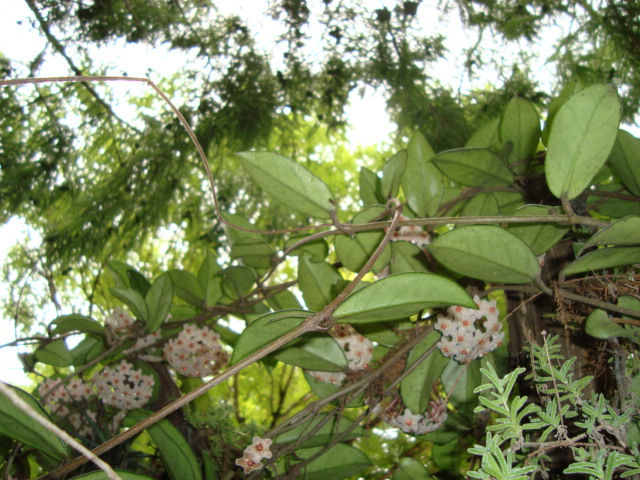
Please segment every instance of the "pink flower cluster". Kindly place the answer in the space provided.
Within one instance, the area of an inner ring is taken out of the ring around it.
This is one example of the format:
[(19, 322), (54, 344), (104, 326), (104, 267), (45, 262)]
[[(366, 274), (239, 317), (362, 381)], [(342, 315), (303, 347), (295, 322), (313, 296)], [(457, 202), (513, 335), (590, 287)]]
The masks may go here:
[(123, 359), (120, 364), (112, 368), (107, 367), (93, 377), (94, 382), (99, 396), (105, 404), (123, 410), (133, 410), (141, 407), (148, 402), (152, 394), (154, 382), (153, 376), (149, 375), (144, 375), (141, 370), (134, 370), (132, 365)]
[(137, 321), (132, 317), (119, 308), (115, 308), (107, 318), (104, 323), (111, 328), (115, 332), (119, 333), (123, 333), (132, 331), (134, 322)]
[(261, 462), (263, 458), (271, 459), (273, 453), (270, 451), (270, 447), (272, 440), (268, 438), (264, 439), (254, 435), (252, 444), (244, 450), (244, 456), (235, 461), (236, 464), (244, 469), (245, 475), (262, 468), (263, 464)]
[(445, 356), (452, 357), (460, 363), (468, 363), (475, 359), (483, 356), (492, 351), (500, 345), (504, 337), (504, 332), (501, 332), (501, 324), (498, 318), (499, 312), (494, 301), (481, 300), (475, 295), (474, 300), (478, 306), (478, 310), (457, 306), (449, 307), (447, 316), (438, 315), (438, 319), (434, 327), (443, 334), (438, 347)]
[(92, 433), (92, 428), (88, 419), (96, 420), (96, 412), (85, 408), (83, 410), (83, 414), (77, 413), (70, 414), (68, 405), (73, 403), (80, 407), (79, 403), (88, 400), (95, 395), (91, 386), (79, 378), (73, 378), (66, 384), (61, 384), (62, 380), (58, 380), (46, 379), (38, 388), (38, 392), (43, 400), (44, 405), (48, 407), (52, 413), (59, 417), (66, 418), (72, 425), (77, 433), (81, 435), (88, 435)]
[(413, 413), (409, 408), (405, 408), (402, 414), (391, 411), (384, 411), (380, 404), (373, 408), (373, 412), (381, 417), (385, 422), (394, 427), (398, 428), (406, 433), (419, 434), (425, 434), (437, 429), (443, 424), (447, 417), (447, 404), (444, 398), (439, 397), (438, 399), (430, 402), (429, 407), (425, 413), (421, 415)]
[[(368, 339), (358, 333), (354, 328), (349, 325), (343, 324), (336, 324), (329, 332), (340, 346), (344, 352), (348, 362), (348, 369), (353, 372), (363, 370), (368, 367), (372, 357), (373, 351), (373, 343)], [(309, 371), (310, 375), (317, 380), (327, 383), (331, 383), (337, 386), (341, 386), (344, 382), (347, 375), (343, 372)]]
[[(415, 244), (422, 248), (430, 244), (431, 238), (429, 234), (421, 229), (419, 226), (413, 225), (408, 226), (400, 226), (393, 234), (392, 241), (405, 240)], [(401, 216), (399, 221), (406, 220), (408, 218)]]
[(180, 374), (190, 377), (199, 377), (212, 375), (228, 361), (228, 354), (224, 352), (220, 343), (220, 336), (207, 327), (200, 328), (187, 324), (177, 338), (169, 340), (165, 345), (163, 351), (165, 360)]

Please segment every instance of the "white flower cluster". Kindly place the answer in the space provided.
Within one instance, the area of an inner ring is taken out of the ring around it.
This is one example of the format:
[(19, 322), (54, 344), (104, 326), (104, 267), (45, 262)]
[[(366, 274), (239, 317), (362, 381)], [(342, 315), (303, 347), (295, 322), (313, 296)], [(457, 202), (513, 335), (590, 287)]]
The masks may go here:
[(123, 359), (120, 364), (112, 368), (107, 367), (93, 377), (94, 382), (99, 396), (105, 404), (115, 407), (122, 410), (133, 410), (141, 407), (147, 403), (151, 396), (154, 383), (153, 375), (144, 375), (141, 370), (134, 370), (132, 365)]
[(119, 308), (115, 308), (107, 318), (105, 321), (105, 324), (110, 327), (114, 332), (121, 333), (128, 332), (132, 331), (134, 322), (137, 321), (132, 317)]
[(235, 461), (236, 464), (244, 469), (245, 475), (262, 468), (263, 464), (261, 462), (263, 458), (271, 459), (273, 453), (270, 451), (270, 447), (272, 440), (268, 438), (264, 439), (254, 435), (252, 444), (244, 450), (244, 456)]
[(499, 312), (494, 301), (481, 300), (475, 295), (474, 300), (478, 306), (478, 310), (458, 306), (450, 307), (447, 316), (438, 315), (438, 319), (434, 327), (443, 334), (437, 346), (445, 356), (452, 357), (460, 363), (468, 363), (475, 359), (483, 356), (492, 351), (500, 345), (504, 337), (504, 332), (501, 332), (501, 324), (498, 319)]
[[(354, 328), (349, 325), (343, 324), (336, 324), (329, 332), (345, 353), (348, 363), (348, 369), (353, 372), (362, 370), (367, 368), (372, 357), (373, 351), (373, 343), (368, 339), (358, 333)], [(347, 376), (345, 372), (309, 371), (310, 375), (317, 380), (327, 383), (331, 383), (337, 386), (341, 386), (344, 382)]]
[(162, 361), (162, 357), (152, 354), (156, 349), (148, 349), (153, 345), (161, 338), (161, 334), (159, 330), (142, 338), (138, 338), (133, 346), (127, 349), (122, 352), (126, 355), (140, 351), (144, 349), (146, 353), (139, 355), (139, 358), (149, 361), (154, 362), (158, 362)]
[[(429, 234), (416, 225), (412, 225), (408, 226), (401, 226), (394, 232), (391, 240), (394, 241), (401, 240), (405, 240), (415, 244), (420, 247), (423, 248), (430, 244), (431, 238)], [(406, 220), (408, 218), (401, 216), (399, 221)]]
[(398, 428), (406, 433), (419, 434), (425, 434), (437, 429), (443, 424), (447, 417), (447, 407), (445, 398), (440, 398), (430, 402), (429, 407), (425, 413), (421, 415), (413, 413), (409, 408), (405, 408), (401, 415), (395, 412), (383, 411), (379, 404), (372, 411), (381, 417), (385, 422), (394, 427)]
[(199, 377), (211, 375), (221, 368), (228, 360), (228, 354), (224, 352), (220, 343), (220, 336), (207, 327), (200, 328), (187, 324), (177, 338), (169, 340), (165, 345), (163, 351), (165, 360), (179, 373), (188, 377)]
[(94, 396), (94, 392), (91, 386), (79, 378), (73, 378), (66, 384), (61, 384), (61, 380), (46, 379), (38, 388), (38, 392), (43, 400), (44, 405), (48, 407), (52, 413), (60, 417), (65, 417), (72, 425), (77, 433), (81, 435), (89, 435), (93, 430), (88, 419), (96, 421), (96, 412), (85, 408), (83, 410), (83, 414), (77, 413), (70, 414), (68, 405), (72, 403), (77, 404)]

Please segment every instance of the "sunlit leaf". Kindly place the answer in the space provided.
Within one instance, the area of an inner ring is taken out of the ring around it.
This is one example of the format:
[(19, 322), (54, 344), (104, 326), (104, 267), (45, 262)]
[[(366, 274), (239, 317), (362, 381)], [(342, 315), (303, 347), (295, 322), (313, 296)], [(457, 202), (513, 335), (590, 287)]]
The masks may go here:
[(442, 152), (438, 154), (431, 160), (443, 174), (456, 182), (464, 185), (482, 187), (503, 186), (510, 185), (513, 181), (512, 175), (500, 157), (492, 150), (480, 148), (464, 148)]
[[(314, 262), (321, 262), (327, 257), (329, 250), (327, 242), (324, 239), (320, 238), (311, 241), (307, 241), (303, 244), (293, 250), (289, 251), (287, 255), (296, 256), (310, 256), (310, 260)], [(293, 236), (288, 239), (285, 244), (285, 249), (290, 248), (302, 239), (308, 238), (306, 236), (300, 235), (298, 236)]]
[(171, 279), (173, 287), (173, 293), (178, 297), (184, 300), (188, 303), (194, 306), (199, 307), (203, 306), (204, 296), (201, 285), (196, 277), (188, 271), (174, 269), (167, 272)]
[(365, 167), (361, 167), (359, 175), (359, 185), (360, 197), (364, 206), (368, 206), (378, 204), (382, 204), (386, 201), (381, 193), (381, 179), (373, 172)]
[(420, 248), (414, 244), (406, 241), (395, 241), (391, 243), (391, 258), (389, 264), (391, 274), (407, 272), (428, 272), (426, 264), (426, 259), (425, 252)]
[(474, 302), (458, 284), (446, 278), (434, 274), (414, 272), (408, 272), (387, 276), (373, 283), (352, 294), (334, 311), (333, 316), (341, 323), (366, 323), (387, 320), (400, 319), (417, 313), (425, 308), (435, 308), (452, 305), (459, 305), (471, 308), (478, 308)]
[(127, 305), (135, 317), (142, 322), (146, 324), (148, 317), (148, 309), (145, 300), (141, 294), (135, 290), (131, 288), (112, 287), (110, 290), (113, 296), (117, 298)]
[[(428, 408), (434, 382), (438, 379), (443, 370), (448, 363), (449, 359), (441, 354), (440, 350), (435, 348), (433, 352), (404, 378), (400, 384), (400, 391), (403, 402), (414, 414), (421, 414)], [(441, 336), (439, 332), (432, 332), (410, 351), (406, 364), (408, 368), (414, 364), (416, 360), (436, 344), (440, 340)]]
[(609, 157), (609, 162), (618, 178), (630, 192), (637, 196), (640, 196), (640, 140), (624, 130), (619, 130), (614, 144)]
[(539, 272), (539, 264), (531, 249), (518, 237), (499, 227), (488, 225), (475, 225), (456, 228), (436, 238), (428, 247), (435, 259), (449, 269), (466, 276), (491, 282), (510, 283), (528, 283), (535, 279)]
[[(540, 255), (548, 250), (559, 241), (569, 229), (569, 227), (552, 223), (514, 223), (509, 226), (509, 231), (517, 236), (527, 244), (535, 255)], [(551, 207), (540, 205), (527, 205), (514, 211), (512, 215), (521, 216), (531, 216), (533, 215), (540, 216), (555, 214), (559, 213)]]
[(97, 321), (89, 317), (77, 314), (71, 314), (67, 315), (63, 315), (58, 317), (49, 324), (48, 329), (51, 336), (60, 335), (67, 332), (76, 331), (93, 334), (100, 335), (104, 334), (104, 327)]
[(147, 305), (148, 317), (145, 328), (148, 333), (153, 333), (159, 328), (166, 319), (171, 307), (173, 300), (173, 286), (172, 279), (169, 273), (164, 273), (157, 278), (147, 293), (145, 300)]
[(579, 273), (603, 269), (640, 263), (640, 247), (612, 247), (597, 249), (582, 256), (570, 264), (561, 271), (561, 275), (567, 276)]
[(500, 118), (496, 117), (484, 123), (477, 128), (464, 146), (467, 148), (494, 148), (499, 147), (500, 142), (499, 137), (499, 132)]
[(334, 209), (334, 198), (328, 186), (305, 167), (290, 159), (278, 154), (269, 152), (245, 152), (236, 154), (251, 177), (261, 188), (275, 199), (288, 207), (307, 215), (319, 218), (330, 218), (329, 212)]
[(616, 89), (610, 86), (598, 84), (582, 89), (570, 98), (559, 110), (550, 130), (545, 165), (545, 174), (550, 191), (560, 199), (564, 194), (569, 199), (573, 199), (582, 193), (605, 162), (610, 153), (617, 134), (620, 117), (620, 105)]
[(236, 266), (231, 266), (219, 272), (223, 279), (223, 292), (230, 297), (234, 299), (237, 299), (250, 292), (254, 285), (256, 280), (256, 275), (252, 270), (246, 267)]
[(503, 144), (510, 141), (513, 145), (513, 149), (507, 161), (508, 165), (518, 174), (523, 174), (527, 166), (526, 160), (535, 153), (541, 135), (540, 120), (538, 114), (532, 103), (520, 97), (515, 96), (510, 100), (500, 121), (499, 130), (500, 140)]
[(431, 147), (420, 132), (415, 132), (410, 139), (407, 149), (407, 165), (402, 180), (402, 188), (410, 208), (420, 217), (430, 216), (434, 215), (442, 200), (443, 190), (443, 181), (442, 174), (430, 162), (431, 158), (435, 155)]
[[(30, 447), (38, 450), (53, 460), (60, 461), (69, 456), (70, 452), (62, 441), (53, 433), (43, 427), (19, 408), (4, 394), (0, 392), (0, 433), (9, 437)], [(24, 401), (36, 411), (41, 416), (50, 421), (50, 417), (34, 397), (19, 388), (7, 385)]]
[(545, 145), (548, 145), (548, 138), (550, 129), (554, 119), (560, 107), (578, 91), (584, 88), (584, 84), (578, 79), (571, 79), (563, 87), (559, 96), (553, 99), (549, 104), (544, 128), (541, 135), (541, 139)]
[(230, 256), (235, 259), (240, 259), (243, 265), (256, 268), (267, 269), (272, 263), (275, 252), (272, 246), (267, 243), (263, 238), (247, 237), (239, 240), (234, 243), (231, 249)]
[(45, 343), (36, 349), (34, 353), (35, 359), (40, 362), (50, 365), (60, 367), (67, 367), (71, 365), (73, 358), (63, 338)]
[(304, 256), (299, 259), (298, 266), (298, 283), (305, 303), (309, 309), (316, 311), (322, 310), (339, 293), (335, 290), (342, 280), (342, 277), (336, 268), (324, 261), (317, 262), (313, 262), (309, 256)]
[(385, 199), (390, 198), (395, 198), (398, 194), (403, 175), (407, 167), (407, 150), (401, 150), (386, 161), (383, 167), (381, 183), (381, 191)]

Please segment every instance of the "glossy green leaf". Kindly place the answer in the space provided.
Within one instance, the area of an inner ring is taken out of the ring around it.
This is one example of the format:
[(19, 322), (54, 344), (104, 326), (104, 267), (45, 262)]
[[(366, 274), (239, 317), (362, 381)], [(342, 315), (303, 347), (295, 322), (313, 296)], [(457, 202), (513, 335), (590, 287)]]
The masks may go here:
[(499, 227), (488, 225), (475, 225), (456, 228), (436, 238), (428, 247), (435, 259), (449, 269), (460, 274), (490, 282), (511, 283), (529, 283), (537, 277), (539, 272), (539, 264), (531, 249), (518, 237)]
[(443, 191), (443, 183), (442, 174), (429, 162), (435, 154), (423, 135), (419, 132), (415, 132), (410, 139), (407, 149), (407, 165), (402, 180), (402, 188), (409, 206), (418, 217), (432, 216), (441, 203)]
[(398, 463), (398, 470), (396, 470), (391, 478), (394, 480), (433, 480), (434, 478), (425, 467), (424, 465), (413, 458), (409, 457), (402, 457)]
[(467, 202), (462, 211), (462, 216), (491, 216), (500, 215), (500, 208), (497, 200), (495, 196), (492, 192), (488, 192), (475, 195)]
[(257, 237), (248, 237), (239, 240), (234, 243), (231, 249), (230, 256), (235, 259), (240, 259), (244, 266), (262, 269), (267, 269), (271, 266), (275, 252), (272, 246), (267, 243), (263, 238)]
[[(327, 419), (328, 414), (320, 414), (316, 416), (312, 416), (310, 420), (299, 425), (292, 429), (277, 436), (274, 441), (278, 443), (289, 443), (298, 442), (305, 435), (309, 434), (321, 424), (322, 424), (312, 437), (302, 442), (299, 446), (301, 448), (307, 448), (328, 445), (331, 440), (352, 427), (353, 422), (344, 416), (340, 416), (338, 420), (334, 414)], [(342, 440), (347, 441), (364, 435), (365, 431), (360, 425), (356, 425)]]
[(452, 305), (459, 305), (471, 308), (477, 308), (474, 302), (458, 284), (446, 278), (434, 274), (414, 272), (408, 272), (387, 276), (373, 283), (352, 294), (334, 311), (333, 316), (341, 323), (366, 323), (405, 318), (427, 308), (437, 308)]
[(233, 266), (225, 269), (220, 272), (223, 279), (223, 292), (230, 297), (234, 299), (237, 299), (250, 292), (255, 285), (256, 277), (255, 273), (250, 269), (246, 267), (237, 266)]
[(168, 271), (173, 287), (173, 293), (178, 297), (190, 304), (197, 307), (202, 307), (204, 300), (204, 294), (200, 283), (196, 277), (188, 271), (174, 269)]
[(309, 256), (304, 256), (299, 259), (298, 266), (298, 285), (302, 294), (305, 303), (310, 310), (316, 311), (320, 311), (336, 297), (337, 293), (337, 288), (343, 279), (336, 268), (324, 261), (318, 262), (313, 262)]
[[(540, 255), (548, 250), (560, 240), (569, 229), (569, 227), (552, 223), (536, 223), (518, 224), (514, 223), (509, 226), (509, 231), (517, 236), (527, 244), (535, 255)], [(530, 216), (534, 215), (538, 216), (554, 214), (558, 214), (558, 210), (551, 207), (540, 205), (527, 205), (514, 211), (512, 215), (521, 216)]]
[[(37, 450), (43, 453), (49, 458), (59, 462), (71, 454), (64, 443), (53, 433), (45, 429), (28, 415), (19, 408), (4, 394), (0, 392), (0, 433)], [(17, 395), (43, 417), (50, 421), (51, 419), (44, 409), (33, 396), (18, 388), (8, 385)]]
[(302, 324), (306, 318), (313, 314), (311, 312), (300, 310), (285, 310), (287, 311), (272, 312), (262, 316), (253, 322), (245, 328), (237, 342), (230, 360), (230, 365), (233, 365), (243, 359), (259, 350)]
[(496, 117), (480, 125), (465, 144), (465, 148), (491, 148), (495, 149), (499, 148), (500, 141), (499, 138), (500, 117)]
[[(354, 447), (340, 443), (325, 452), (302, 469), (300, 478), (307, 480), (339, 480), (353, 476), (372, 465), (368, 457), (361, 451)], [(313, 448), (297, 449), (296, 452), (297, 457), (303, 460), (314, 456), (325, 447), (311, 447)], [(284, 470), (284, 458), (279, 464), (279, 472)]]
[(621, 326), (610, 320), (606, 311), (600, 309), (596, 309), (588, 316), (585, 322), (585, 329), (586, 333), (595, 338), (602, 339), (606, 339), (616, 337), (622, 337), (626, 336), (628, 332)]
[(188, 443), (178, 429), (165, 419), (161, 419), (156, 423), (148, 428), (147, 431), (158, 448), (159, 453), (167, 470), (169, 477), (173, 480), (202, 480), (202, 475), (200, 466), (194, 453)]
[[(173, 299), (173, 286), (172, 279), (169, 273), (164, 273), (157, 278), (147, 293), (145, 300), (149, 316), (148, 317), (145, 328), (148, 333), (153, 333), (164, 323), (169, 313)], [(194, 278), (194, 283), (197, 283)]]
[(617, 246), (635, 246), (640, 245), (640, 217), (636, 216), (630, 216), (617, 220), (607, 227), (594, 234), (585, 244), (578, 255), (587, 249), (594, 246), (610, 245)]
[(142, 322), (146, 324), (148, 316), (148, 309), (144, 299), (140, 293), (131, 288), (112, 287), (110, 290), (113, 296), (117, 298), (127, 305), (135, 317)]
[(104, 333), (104, 327), (97, 321), (89, 317), (77, 314), (61, 315), (54, 320), (53, 320), (48, 327), (49, 333), (51, 336), (60, 335), (68, 332), (75, 331), (92, 334), (101, 335)]
[(339, 344), (329, 334), (309, 334), (295, 342), (293, 346), (284, 348), (276, 352), (272, 355), (276, 360), (308, 370), (335, 371), (344, 371), (348, 366), (348, 362), (344, 353)]
[(397, 197), (403, 176), (407, 166), (407, 150), (401, 150), (386, 161), (383, 167), (381, 183), (381, 192), (385, 199)]
[(523, 174), (527, 166), (526, 160), (535, 154), (539, 141), (541, 132), (540, 121), (538, 114), (532, 103), (520, 97), (515, 96), (510, 100), (500, 121), (499, 130), (500, 141), (503, 143), (510, 142), (513, 144), (513, 148), (508, 158), (507, 163), (516, 174)]
[[(358, 233), (352, 238), (346, 235), (341, 235), (336, 237), (334, 243), (338, 257), (346, 268), (354, 272), (358, 272), (364, 266), (376, 249), (384, 237), (384, 231), (378, 230), (372, 230)], [(371, 206), (355, 215), (353, 219), (350, 223), (356, 225), (370, 222), (378, 218), (380, 214), (384, 212), (385, 208), (381, 206)], [(374, 264), (373, 271), (378, 272), (388, 264), (391, 252), (388, 245)]]
[(562, 270), (561, 275), (565, 276), (597, 270), (640, 263), (640, 247), (612, 247), (610, 248), (603, 248), (592, 251), (582, 256), (570, 264)]
[(328, 186), (305, 167), (290, 159), (278, 154), (269, 152), (245, 152), (236, 154), (253, 180), (266, 192), (275, 199), (288, 207), (307, 215), (319, 218), (330, 218), (330, 211), (334, 209), (334, 198)]
[(407, 272), (423, 272), (427, 273), (428, 269), (426, 263), (426, 256), (424, 251), (416, 245), (407, 241), (395, 241), (391, 243), (391, 258), (389, 264), (391, 274)]
[[(289, 251), (287, 255), (294, 256), (309, 256), (312, 262), (321, 262), (326, 258), (329, 252), (329, 248), (327, 243), (324, 239), (320, 238), (315, 240), (306, 242), (293, 250)], [(285, 244), (285, 249), (288, 249), (294, 246), (300, 240), (307, 238), (306, 234), (305, 235), (293, 236), (288, 239)]]
[(50, 365), (60, 367), (67, 367), (71, 365), (73, 358), (63, 338), (45, 343), (36, 349), (34, 353), (35, 359), (40, 362)]
[(613, 147), (609, 157), (609, 162), (611, 166), (618, 178), (630, 192), (637, 196), (640, 196), (640, 140), (624, 130), (619, 130)]
[[(421, 414), (428, 408), (434, 382), (438, 379), (450, 359), (443, 356), (439, 349), (435, 348), (433, 352), (404, 378), (400, 384), (400, 394), (405, 405), (415, 414)], [(421, 356), (437, 343), (441, 337), (440, 333), (434, 331), (424, 339), (410, 351), (406, 364), (407, 368), (413, 365), (420, 356)]]
[(71, 364), (75, 366), (80, 366), (85, 365), (89, 362), (94, 360), (106, 350), (105, 342), (101, 339), (93, 336), (87, 336), (74, 347), (70, 351), (72, 358)]
[[(105, 472), (101, 471), (96, 471), (78, 476), (73, 477), (69, 480), (109, 480), (109, 478)], [(122, 480), (153, 480), (153, 477), (152, 477), (122, 470), (114, 470)]]
[(372, 171), (363, 166), (359, 173), (359, 185), (360, 197), (364, 206), (368, 206), (378, 204), (384, 204), (385, 200), (381, 192), (381, 179)]
[(617, 134), (620, 117), (620, 104), (616, 90), (611, 86), (597, 84), (581, 90), (571, 97), (559, 110), (550, 130), (545, 165), (545, 174), (550, 191), (559, 199), (565, 194), (569, 200), (575, 198), (588, 187), (592, 179), (607, 160)]
[(445, 176), (462, 185), (482, 187), (503, 186), (510, 185), (513, 181), (512, 175), (500, 157), (491, 150), (480, 148), (465, 148), (441, 152), (431, 160), (435, 165)]

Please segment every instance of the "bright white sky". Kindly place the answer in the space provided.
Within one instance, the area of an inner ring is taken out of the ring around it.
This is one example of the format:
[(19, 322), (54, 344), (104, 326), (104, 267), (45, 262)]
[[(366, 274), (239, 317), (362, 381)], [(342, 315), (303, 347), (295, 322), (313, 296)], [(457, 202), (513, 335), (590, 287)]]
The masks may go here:
[[(424, 0), (419, 8), (419, 23), (425, 31), (446, 33), (449, 56), (434, 66), (433, 76), (463, 92), (469, 90), (472, 84), (464, 74), (460, 61), (462, 48), (471, 44), (476, 39), (469, 37), (460, 24), (456, 13), (449, 19), (441, 19), (437, 6), (438, 0)], [(27, 64), (45, 48), (46, 41), (35, 33), (27, 19), (32, 14), (23, 0), (2, 0), (3, 5), (0, 21), (0, 52), (17, 64)], [(113, 66), (107, 74), (120, 75), (125, 72), (130, 76), (148, 76), (149, 69), (154, 70), (158, 76), (175, 73), (190, 61), (181, 53), (168, 53), (160, 49), (149, 49), (139, 45), (130, 45), (119, 44), (93, 57)], [(352, 95), (348, 115), (350, 126), (349, 139), (352, 144), (365, 146), (385, 142), (393, 128), (385, 109), (385, 102), (381, 93), (369, 89), (361, 99), (357, 94)], [(259, 31), (263, 32), (266, 45), (273, 45), (269, 28), (269, 20), (261, 18), (261, 13), (267, 10), (268, 0), (235, 0), (227, 2), (217, 2), (222, 10), (238, 12), (242, 17), (249, 17), (262, 24)], [(548, 30), (544, 40), (549, 43), (539, 45), (539, 58), (532, 64), (532, 72), (545, 88), (545, 79), (551, 79), (554, 73), (544, 61), (550, 55), (553, 42), (562, 32), (561, 26)], [(20, 384), (23, 378), (21, 369), (15, 355), (15, 349), (0, 349), (0, 379)], [(31, 235), (20, 221), (15, 220), (0, 229), (0, 266), (4, 261), (4, 252), (19, 239)], [(69, 75), (68, 65), (58, 56), (49, 53), (47, 62), (40, 71), (40, 76)], [(1, 332), (0, 345), (13, 339), (13, 328), (5, 321), (0, 324)], [(485, 72), (472, 82), (474, 86), (481, 86), (486, 83), (495, 83), (495, 72)], [(493, 52), (503, 58), (514, 58), (517, 52), (517, 44), (508, 49)], [(126, 90), (147, 87), (114, 85), (114, 95), (126, 95)], [(393, 0), (380, 0), (379, 4), (391, 9), (397, 3)], [(485, 41), (482, 47), (491, 51), (492, 45)], [(640, 131), (634, 128), (629, 130), (637, 136)], [(32, 238), (32, 242), (39, 243), (39, 238)], [(6, 288), (0, 282), (0, 292)]]

